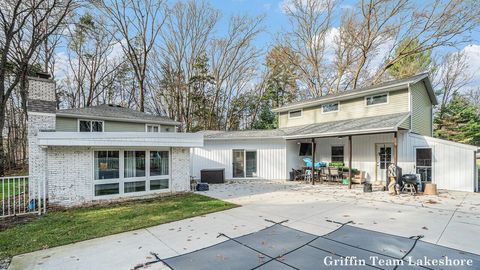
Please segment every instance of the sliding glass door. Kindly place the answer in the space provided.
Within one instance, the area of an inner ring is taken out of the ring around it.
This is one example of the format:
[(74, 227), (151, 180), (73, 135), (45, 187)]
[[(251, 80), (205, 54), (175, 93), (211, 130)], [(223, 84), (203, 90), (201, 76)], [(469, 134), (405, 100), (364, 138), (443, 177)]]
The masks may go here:
[(233, 152), (233, 177), (236, 178), (243, 178), (245, 177), (244, 173), (245, 169), (244, 159), (245, 155), (244, 154), (244, 150), (240, 150), (234, 149)]
[(257, 154), (256, 150), (233, 149), (233, 155), (232, 170), (233, 178), (249, 178), (257, 176)]

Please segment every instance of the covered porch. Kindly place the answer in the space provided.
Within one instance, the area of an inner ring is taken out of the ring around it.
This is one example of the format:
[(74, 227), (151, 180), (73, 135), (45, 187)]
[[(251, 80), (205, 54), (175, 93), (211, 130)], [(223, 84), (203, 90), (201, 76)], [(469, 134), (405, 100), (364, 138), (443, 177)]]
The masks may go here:
[[(409, 114), (396, 114), (377, 117), (370, 117), (359, 119), (315, 124), (309, 125), (290, 133), (286, 138), (287, 168), (298, 170), (303, 176), (311, 174), (311, 183), (328, 181), (343, 182), (346, 178), (350, 189), (354, 183), (360, 184), (367, 182), (378, 185), (386, 185), (388, 166), (392, 163), (398, 166), (399, 160), (399, 141), (408, 132), (400, 126), (409, 119)], [(310, 164), (315, 164), (313, 172)]]

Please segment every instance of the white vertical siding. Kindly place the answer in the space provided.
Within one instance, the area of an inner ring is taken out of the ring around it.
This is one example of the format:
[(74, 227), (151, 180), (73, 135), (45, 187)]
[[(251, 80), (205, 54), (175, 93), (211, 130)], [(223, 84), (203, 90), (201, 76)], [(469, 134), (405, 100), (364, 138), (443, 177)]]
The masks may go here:
[[(352, 167), (366, 172), (367, 181), (375, 181), (375, 169), (376, 165), (375, 158), (375, 143), (388, 143), (393, 144), (393, 134), (377, 134), (379, 135), (374, 135), (352, 136)], [(347, 167), (348, 165), (349, 150), (348, 147), (348, 137), (344, 137), (340, 138), (316, 138), (316, 161), (331, 162), (331, 146), (335, 146), (344, 145), (344, 162)], [(312, 141), (309, 140), (302, 140), (297, 141), (287, 141), (287, 162), (289, 170), (292, 168), (300, 168), (304, 163), (302, 162), (303, 157), (298, 156), (299, 148), (298, 142), (302, 142), (307, 143)]]
[(192, 148), (191, 173), (195, 178), (200, 178), (200, 170), (204, 169), (225, 168), (225, 179), (232, 179), (232, 150), (236, 149), (257, 150), (257, 177), (254, 179), (266, 179), (283, 180), (288, 178), (288, 171), (286, 165), (286, 142), (282, 139), (267, 139), (263, 140), (220, 140), (210, 141), (206, 140), (203, 148)]
[[(204, 148), (192, 148), (191, 175), (200, 178), (200, 169), (217, 168), (225, 168), (225, 179), (232, 179), (232, 149), (238, 149), (257, 150), (257, 167), (258, 179), (288, 179), (288, 173), (293, 168), (300, 169), (303, 165), (303, 157), (299, 156), (299, 142), (307, 143), (311, 140), (299, 140), (268, 139), (264, 140), (237, 140), (205, 141)], [(476, 181), (475, 148), (470, 146), (406, 132), (398, 132), (398, 164), (402, 169), (402, 174), (415, 173), (415, 156), (416, 148), (428, 147), (432, 149), (433, 160), (432, 165), (432, 181), (437, 184), (439, 189), (446, 189), (472, 192), (476, 190)], [(352, 136), (352, 167), (366, 172), (367, 181), (372, 182), (376, 181), (376, 153), (375, 144), (386, 143), (393, 144), (393, 133), (387, 134)], [(341, 138), (317, 138), (316, 161), (331, 162), (331, 145), (345, 145), (344, 160), (348, 166), (348, 137)]]
[(432, 148), (433, 161), (432, 162), (432, 182), (436, 183), (439, 189), (443, 189), (465, 191), (474, 192), (476, 184), (475, 152), (474, 147), (430, 137), (409, 133), (402, 137), (402, 146), (405, 150), (402, 158), (403, 160), (402, 168), (404, 173), (409, 172), (415, 172), (415, 149), (425, 147)]
[[(352, 146), (353, 150), (352, 163), (352, 167), (366, 172), (366, 180), (369, 182), (373, 182), (377, 181), (376, 174), (376, 169), (377, 165), (376, 160), (376, 144), (391, 144), (393, 147), (393, 134), (378, 134), (372, 135), (356, 136), (352, 137)], [(392, 151), (392, 161), (394, 159)]]

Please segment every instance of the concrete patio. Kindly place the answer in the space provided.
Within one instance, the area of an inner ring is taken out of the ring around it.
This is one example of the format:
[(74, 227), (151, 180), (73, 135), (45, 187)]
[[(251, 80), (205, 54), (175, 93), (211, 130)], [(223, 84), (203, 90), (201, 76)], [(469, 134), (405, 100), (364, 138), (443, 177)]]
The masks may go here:
[[(161, 258), (165, 258), (185, 253), (209, 246), (225, 240), (216, 236), (221, 232), (234, 237), (257, 231), (271, 225), (266, 219), (277, 221), (288, 220), (284, 225), (317, 235), (324, 235), (340, 226), (326, 220), (332, 220), (341, 222), (354, 221), (354, 226), (402, 236), (424, 235), (423, 240), (429, 242), (480, 254), (480, 194), (442, 191), (439, 196), (420, 196), (412, 197), (408, 195), (390, 196), (385, 192), (364, 193), (359, 189), (349, 190), (342, 186), (334, 185), (317, 185), (313, 186), (299, 183), (259, 181), (247, 181), (218, 185), (211, 185), (211, 190), (203, 194), (242, 205), (238, 208), (143, 229), (21, 255), (14, 257), (9, 269), (131, 269), (138, 265), (155, 259), (149, 252), (156, 252)], [(148, 269), (168, 269), (160, 263), (149, 265)]]

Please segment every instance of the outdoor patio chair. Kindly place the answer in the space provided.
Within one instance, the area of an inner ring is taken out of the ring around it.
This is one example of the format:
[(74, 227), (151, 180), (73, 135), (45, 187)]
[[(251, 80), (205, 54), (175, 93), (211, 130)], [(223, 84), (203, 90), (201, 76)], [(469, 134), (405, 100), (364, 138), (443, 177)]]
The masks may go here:
[(305, 169), (304, 179), (305, 183), (309, 183), (314, 180), (313, 179), (312, 171), (308, 169), (306, 171)]
[(330, 167), (329, 170), (330, 179), (333, 181), (338, 181), (340, 180), (340, 176), (338, 168), (334, 167)]
[(322, 182), (327, 181), (328, 181), (329, 177), (328, 168), (324, 167), (322, 167), (321, 169), (320, 167), (319, 177)]
[(358, 174), (353, 176), (352, 180), (352, 184), (364, 184), (366, 180), (365, 177), (365, 171), (360, 171)]

